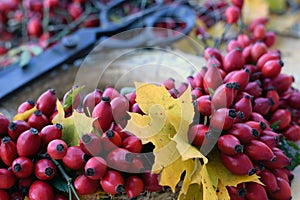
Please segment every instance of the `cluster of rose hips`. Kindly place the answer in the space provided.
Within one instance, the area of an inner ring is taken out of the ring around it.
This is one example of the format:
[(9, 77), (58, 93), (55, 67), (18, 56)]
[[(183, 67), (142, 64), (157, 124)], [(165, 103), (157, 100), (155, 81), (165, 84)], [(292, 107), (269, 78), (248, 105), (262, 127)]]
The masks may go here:
[[(194, 88), (192, 92), (196, 99), (197, 107), (200, 114), (199, 124), (195, 124), (190, 128), (189, 135), (191, 143), (195, 146), (203, 148), (216, 143), (224, 166), (232, 173), (238, 175), (250, 175), (257, 174), (264, 186), (253, 182), (240, 184), (236, 187), (227, 187), (231, 199), (262, 199), (287, 200), (291, 198), (291, 190), (290, 186), (293, 175), (288, 168), (291, 161), (279, 147), (282, 139), (293, 141), (300, 140), (299, 106), (300, 100), (300, 92), (291, 86), (294, 81), (293, 76), (281, 73), (283, 64), (279, 50), (271, 48), (275, 41), (275, 33), (266, 30), (265, 26), (268, 21), (264, 18), (258, 18), (250, 23), (248, 27), (249, 34), (240, 33), (236, 38), (232, 39), (227, 43), (226, 51), (223, 55), (219, 49), (210, 47), (205, 49), (204, 56), (207, 64), (193, 77), (188, 77), (188, 83)], [(228, 24), (232, 24), (238, 22), (243, 1), (232, 0), (225, 13)]]
[[(144, 191), (157, 191), (162, 189), (158, 182), (158, 175), (150, 173), (153, 157), (144, 157), (140, 153), (145, 150), (140, 140), (129, 132), (122, 131), (125, 122), (128, 118), (127, 110), (141, 112), (134, 100), (134, 93), (131, 94), (131, 101), (110, 86), (103, 91), (97, 89), (85, 96), (82, 103), (84, 109), (80, 109), (80, 93), (74, 97), (73, 104), (65, 108), (65, 117), (71, 117), (73, 109), (98, 119), (94, 122), (95, 132), (84, 133), (80, 139), (78, 146), (68, 146), (62, 138), (63, 125), (59, 124), (52, 124), (53, 118), (58, 114), (56, 106), (57, 98), (53, 89), (49, 89), (39, 96), (36, 103), (31, 100), (23, 102), (18, 108), (18, 113), (23, 113), (36, 107), (35, 111), (25, 120), (9, 121), (4, 115), (0, 115), (0, 132), (1, 138), (0, 153), (1, 157), (0, 170), (1, 180), (7, 180), (0, 183), (0, 200), (24, 199), (26, 195), (32, 200), (50, 200), (67, 199), (67, 195), (53, 186), (51, 181), (58, 177), (64, 176), (64, 173), (71, 172), (73, 179), (72, 183), (78, 195), (86, 195), (101, 190), (111, 195), (124, 194), (131, 198), (137, 197)], [(75, 88), (65, 94), (62, 102), (65, 103)]]

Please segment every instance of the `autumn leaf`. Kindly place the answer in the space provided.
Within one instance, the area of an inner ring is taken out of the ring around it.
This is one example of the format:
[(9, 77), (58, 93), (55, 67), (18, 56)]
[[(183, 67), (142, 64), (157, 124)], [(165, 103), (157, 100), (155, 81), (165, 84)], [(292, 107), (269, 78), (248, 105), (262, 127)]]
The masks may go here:
[(26, 121), (37, 109), (38, 108), (34, 107), (29, 110), (25, 111), (26, 112), (16, 114), (13, 118), (14, 121), (19, 120), (21, 120)]
[(142, 110), (147, 115), (142, 115), (134, 113), (129, 113), (131, 119), (129, 120), (125, 129), (131, 132), (141, 139), (144, 144), (150, 142), (156, 146), (153, 151), (155, 158), (152, 168), (152, 173), (160, 173), (160, 185), (169, 186), (174, 193), (177, 185), (181, 179), (183, 173), (185, 173), (184, 180), (184, 187), (181, 188), (180, 194), (186, 194), (192, 181), (200, 183), (200, 180), (194, 180), (199, 177), (194, 174), (200, 171), (201, 165), (196, 158), (201, 158), (206, 163), (207, 159), (201, 154), (199, 150), (189, 144), (187, 134), (190, 125), (193, 120), (194, 114), (194, 110), (192, 102), (191, 90), (190, 86), (180, 98), (174, 99), (164, 87), (152, 84), (140, 83), (135, 83), (136, 87), (136, 101)]
[(66, 118), (65, 117), (64, 109), (62, 105), (58, 99), (57, 102), (57, 106), (58, 114), (56, 115), (52, 121), (53, 124), (58, 123), (60, 123), (63, 127), (62, 135), (62, 139), (70, 146), (74, 146), (79, 144), (80, 139), (83, 134), (91, 132), (93, 129), (93, 123), (94, 119), (86, 116), (84, 113), (80, 113), (75, 110), (73, 112), (71, 116)]

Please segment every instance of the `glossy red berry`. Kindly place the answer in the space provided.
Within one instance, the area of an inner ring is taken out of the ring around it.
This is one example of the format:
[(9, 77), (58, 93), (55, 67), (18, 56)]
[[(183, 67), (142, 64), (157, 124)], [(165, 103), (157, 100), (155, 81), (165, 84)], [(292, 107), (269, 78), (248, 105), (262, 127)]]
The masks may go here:
[(175, 88), (175, 79), (174, 79), (170, 77), (170, 78), (167, 79), (162, 82), (161, 84), (168, 90)]
[(281, 73), (278, 76), (274, 77), (271, 81), (271, 86), (272, 86), (276, 89), (279, 94), (281, 94), (288, 90), (291, 86), (294, 81), (294, 77), (293, 76)]
[(100, 180), (100, 184), (104, 191), (110, 194), (115, 195), (113, 194), (118, 194), (124, 191), (124, 179), (120, 173), (116, 171), (112, 170), (108, 170), (105, 176)]
[(234, 84), (232, 83), (227, 83), (221, 85), (216, 89), (212, 98), (213, 107), (216, 109), (223, 108), (229, 108), (232, 104), (235, 98), (236, 94), (236, 88)]
[(122, 148), (117, 148), (113, 150), (109, 152), (109, 153), (107, 156), (107, 163), (108, 167), (115, 169), (119, 171), (123, 171), (127, 172), (132, 166), (132, 162), (134, 158), (134, 156), (131, 152), (126, 149)]
[(213, 113), (213, 114), (210, 121), (210, 127), (211, 127), (217, 130), (229, 130), (232, 126), (236, 117), (236, 111), (233, 109), (223, 108), (221, 108), (219, 109)]
[(245, 145), (244, 150), (245, 154), (246, 154), (253, 160), (260, 161), (265, 160), (272, 161), (276, 159), (276, 157), (270, 148), (264, 143), (258, 140), (252, 140), (247, 144)]
[[(217, 66), (212, 65), (207, 67), (207, 71), (204, 76), (203, 81), (203, 86), (206, 93), (207, 94), (209, 94), (208, 88), (215, 90), (221, 85), (223, 81), (219, 70)], [(212, 57), (206, 62), (208, 62), (213, 59), (216, 60), (214, 57)]]
[(0, 152), (1, 158), (4, 164), (8, 166), (10, 166), (14, 159), (18, 157), (15, 143), (12, 141), (11, 141), (10, 137), (5, 136), (7, 137), (2, 138), (2, 141), (0, 147)]
[(265, 188), (267, 192), (272, 192), (272, 193), (277, 191), (281, 188), (279, 188), (277, 182), (276, 177), (273, 172), (267, 169), (266, 169), (264, 170), (260, 173), (260, 180), (261, 180), (264, 185), (265, 183)]
[(289, 182), (288, 182), (285, 180), (279, 177), (275, 178), (277, 179), (277, 182), (279, 189), (280, 187), (279, 191), (272, 193), (270, 193), (270, 196), (275, 200), (287, 200), (291, 199), (292, 195), (291, 188)]
[(293, 91), (288, 98), (288, 101), (287, 101), (289, 105), (293, 108), (300, 110), (300, 103), (299, 105), (300, 99), (300, 92), (298, 91)]
[(244, 0), (231, 0), (231, 3), (236, 6), (240, 8), (241, 10), (244, 4)]
[(210, 116), (211, 115), (213, 110), (213, 106), (210, 95), (204, 95), (200, 97), (197, 100), (197, 108), (201, 115), (208, 116)]
[(5, 135), (7, 132), (8, 127), (10, 123), (7, 117), (6, 117), (2, 114), (0, 114), (0, 135)]
[(287, 157), (282, 150), (278, 149), (276, 147), (272, 149), (274, 154), (276, 157), (276, 159), (272, 161), (264, 161), (263, 163), (266, 167), (270, 169), (274, 169), (283, 168), (289, 166), (291, 161), (290, 158)]
[(280, 56), (281, 57), (279, 53), (272, 52), (268, 52), (264, 54), (263, 54), (257, 61), (256, 65), (259, 70), (261, 70), (263, 66), (264, 66), (266, 62), (273, 60), (280, 60)]
[(146, 172), (142, 174), (142, 178), (144, 183), (144, 189), (150, 192), (154, 192), (162, 190), (163, 187), (160, 185), (159, 184), (159, 176), (158, 174), (154, 174), (150, 172), (147, 172), (146, 170)]
[(254, 182), (250, 182), (246, 184), (246, 189), (247, 191), (246, 196), (247, 200), (267, 200), (269, 199), (266, 192), (265, 188), (260, 184)]
[(35, 105), (35, 101), (31, 100), (28, 100), (20, 104), (17, 110), (18, 113), (23, 113), (28, 110), (32, 109)]
[(98, 181), (94, 180), (93, 180), (89, 178), (86, 175), (82, 174), (84, 175), (80, 175), (75, 179), (74, 184), (74, 186), (76, 190), (79, 195), (85, 195), (90, 194), (95, 193), (98, 187)]
[(246, 154), (242, 153), (231, 156), (225, 154), (221, 152), (221, 158), (222, 162), (227, 169), (234, 174), (239, 175), (254, 175), (252, 174), (256, 173), (256, 168), (254, 168), (254, 167), (251, 160), (250, 159)]
[(249, 82), (246, 87), (245, 86), (244, 92), (248, 92), (247, 93), (255, 98), (257, 98), (261, 96), (263, 92), (262, 85), (260, 81), (258, 79), (257, 81)]
[(243, 112), (244, 118), (245, 119), (239, 120), (240, 122), (245, 121), (249, 118), (253, 110), (251, 97), (249, 95), (245, 95), (245, 96), (234, 104), (234, 108), (238, 113), (238, 111)]
[(3, 200), (9, 200), (9, 195), (7, 191), (2, 189), (0, 189), (0, 199)]
[(259, 97), (254, 100), (254, 104), (253, 111), (262, 115), (263, 116), (267, 115), (271, 108), (274, 104), (273, 100), (270, 98)]
[(243, 68), (245, 64), (245, 60), (243, 56), (242, 51), (239, 49), (233, 49), (225, 55), (223, 61), (223, 65), (224, 71), (228, 73), (229, 72), (236, 70), (239, 70)]
[(25, 157), (17, 157), (13, 162), (11, 166), (12, 166), (12, 171), (17, 178), (27, 178), (31, 176), (34, 170), (34, 165), (32, 161), (29, 158)]
[(33, 17), (30, 19), (29, 20), (27, 24), (27, 31), (30, 36), (32, 36), (37, 37), (41, 35), (42, 31), (42, 22), (40, 18), (38, 17)]
[(39, 131), (45, 126), (49, 124), (47, 117), (39, 110), (37, 110), (29, 117), (27, 122), (29, 126), (38, 130)]
[(89, 154), (87, 155), (95, 156), (100, 155), (103, 149), (103, 146), (101, 138), (97, 135), (93, 133), (87, 133), (82, 136), (80, 140), (80, 147), (84, 153)]
[(120, 93), (115, 88), (111, 87), (107, 87), (103, 92), (103, 95), (101, 96), (105, 97), (109, 97), (111, 101), (115, 98), (120, 96)]
[(210, 57), (215, 57), (221, 64), (222, 62), (222, 55), (219, 49), (211, 47), (207, 47), (204, 51), (204, 57), (207, 61)]
[(103, 146), (106, 151), (109, 151), (116, 148), (121, 146), (122, 144), (122, 140), (118, 132), (117, 131), (109, 130), (107, 131), (106, 132), (102, 134), (102, 142)]
[(265, 43), (261, 42), (257, 42), (252, 46), (251, 51), (251, 56), (252, 58), (255, 62), (258, 61), (258, 60), (261, 56), (267, 52), (267, 45), (266, 47)]
[(267, 31), (265, 35), (265, 39), (264, 37), (263, 42), (268, 46), (266, 47), (271, 47), (275, 44), (276, 40), (276, 34), (272, 31)]
[(276, 88), (271, 87), (269, 88), (268, 89), (266, 94), (266, 98), (268, 98), (272, 99), (273, 104), (270, 109), (271, 112), (273, 112), (277, 110), (279, 106), (280, 97), (278, 93), (275, 89)]
[(266, 25), (266, 23), (267, 23), (269, 19), (264, 17), (259, 17), (250, 22), (249, 27), (248, 27), (250, 32), (253, 32), (255, 27), (260, 24)]
[(30, 129), (22, 133), (18, 138), (16, 145), (18, 155), (21, 156), (31, 157), (35, 155), (40, 150), (41, 144), (41, 139), (38, 133), (39, 133), (37, 129), (33, 128)]
[(232, 5), (228, 7), (225, 12), (226, 19), (227, 23), (232, 24), (236, 23), (240, 17), (240, 12), (241, 12), (239, 7), (235, 6), (236, 5)]
[(8, 133), (11, 138), (13, 141), (17, 141), (17, 140), (21, 133), (25, 131), (30, 129), (30, 127), (26, 121), (21, 120), (18, 120), (11, 122), (8, 127)]
[(131, 198), (139, 196), (144, 189), (144, 183), (142, 179), (140, 177), (133, 175), (134, 176), (129, 176), (126, 180), (124, 185), (125, 191), (128, 197)]
[[(0, 178), (2, 181), (0, 183), (0, 189), (8, 189), (12, 187), (15, 183), (16, 182), (16, 178), (14, 174), (9, 170), (4, 168), (0, 168)], [(6, 181), (3, 181), (4, 180)]]
[(103, 92), (102, 90), (96, 89), (95, 90), (89, 93), (84, 97), (83, 102), (83, 107), (84, 111), (87, 116), (91, 116), (95, 106), (99, 103), (100, 103)]
[(46, 181), (49, 180), (53, 179), (56, 174), (57, 170), (56, 166), (55, 165), (51, 160), (47, 159), (40, 159), (35, 165), (35, 170), (34, 168), (35, 175), (38, 179)]
[(85, 154), (81, 149), (79, 146), (72, 146), (68, 148), (67, 151), (66, 155), (64, 156), (62, 160), (64, 165), (69, 168), (73, 170), (78, 170), (83, 169), (84, 166), (86, 162), (85, 161)]
[(268, 125), (262, 121), (259, 122), (255, 121), (248, 121), (244, 124), (246, 124), (252, 128), (257, 130), (259, 133), (260, 134), (263, 132), (261, 131), (267, 130), (269, 129)]
[(111, 105), (113, 117), (114, 121), (117, 123), (123, 120), (128, 118), (128, 114), (127, 113), (129, 110), (129, 102), (125, 97), (121, 96), (114, 98), (110, 103)]
[(93, 180), (98, 180), (100, 179), (106, 174), (107, 170), (107, 164), (105, 160), (101, 157), (93, 157), (89, 159), (85, 165), (84, 169), (85, 171), (85, 175), (89, 178)]
[(142, 150), (143, 146), (141, 140), (135, 136), (130, 136), (126, 138), (122, 141), (122, 147), (130, 151), (131, 152), (136, 153), (140, 153)]
[(110, 98), (108, 97), (103, 96), (101, 102), (98, 104), (96, 106), (93, 111), (92, 116), (93, 118), (97, 118), (96, 119), (94, 123), (95, 128), (100, 132), (104, 132), (109, 129), (110, 126), (113, 120), (113, 115), (111, 106), (110, 102)]
[(219, 137), (217, 144), (219, 150), (223, 153), (229, 155), (235, 155), (243, 152), (243, 146), (240, 142), (235, 136), (227, 134), (228, 135), (223, 135)]
[(67, 152), (67, 148), (68, 148), (66, 143), (65, 142), (65, 141), (59, 139), (55, 139), (50, 142), (47, 147), (47, 152), (51, 158), (56, 159), (54, 160), (59, 160), (63, 158), (65, 156)]
[(298, 125), (292, 125), (288, 126), (284, 131), (283, 134), (285, 138), (291, 141), (292, 141), (296, 142), (300, 140), (300, 126)]
[(83, 11), (80, 4), (75, 2), (76, 3), (71, 3), (68, 7), (68, 12), (74, 21), (75, 20), (77, 19), (82, 15)]
[(237, 40), (239, 44), (240, 44), (242, 48), (244, 48), (252, 43), (251, 42), (251, 41), (248, 35), (246, 34), (240, 34), (237, 36)]
[(247, 85), (249, 83), (250, 75), (250, 70), (248, 69), (243, 69), (241, 70), (233, 71), (231, 76), (227, 79), (225, 77), (224, 81), (226, 79), (225, 83), (232, 82), (237, 82), (239, 86), (239, 90), (244, 90), (244, 89)]
[(253, 35), (256, 40), (260, 40), (264, 39), (264, 38), (266, 34), (266, 27), (262, 24), (258, 24), (255, 28), (254, 26)]
[(259, 137), (259, 132), (255, 129), (254, 129), (247, 125), (243, 123), (234, 123), (232, 127), (228, 132), (228, 134), (235, 135), (233, 136), (237, 137), (242, 144), (246, 144), (250, 142), (250, 141)]
[(234, 49), (236, 48), (240, 48), (241, 50), (242, 47), (240, 43), (235, 39), (232, 39), (232, 41), (231, 39), (227, 45), (227, 47), (226, 51), (229, 52)]
[(36, 181), (35, 180), (31, 186), (30, 185), (29, 193), (28, 195), (30, 200), (53, 200), (54, 198), (54, 193), (53, 189), (50, 184), (47, 183), (43, 181), (37, 180)]
[(61, 139), (62, 135), (62, 131), (63, 127), (61, 124), (57, 123), (53, 125), (48, 125), (42, 128), (39, 134), (42, 140), (43, 145), (46, 147), (50, 141), (57, 139)]
[(271, 124), (275, 123), (279, 123), (277, 129), (280, 130), (284, 129), (288, 127), (291, 121), (291, 114), (289, 110), (285, 109), (279, 109), (275, 111), (272, 115), (269, 121), (270, 121)]
[(50, 89), (41, 94), (37, 100), (36, 105), (38, 110), (39, 110), (45, 115), (48, 117), (55, 111), (57, 98), (56, 97), (55, 95), (56, 93), (54, 89)]
[(283, 63), (281, 60), (269, 60), (271, 61), (267, 61), (263, 66), (262, 69), (262, 73), (264, 77), (270, 78), (274, 78), (279, 75), (284, 64)]
[(203, 143), (205, 139), (206, 134), (209, 130), (209, 127), (205, 125), (201, 124), (195, 124), (197, 125), (193, 125), (189, 130), (188, 134), (189, 142), (193, 145), (198, 147), (202, 146)]

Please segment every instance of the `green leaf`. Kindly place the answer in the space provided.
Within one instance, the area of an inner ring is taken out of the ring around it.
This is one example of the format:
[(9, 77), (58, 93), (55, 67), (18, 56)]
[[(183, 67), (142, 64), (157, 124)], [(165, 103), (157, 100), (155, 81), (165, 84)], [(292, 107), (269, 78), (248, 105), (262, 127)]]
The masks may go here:
[(84, 87), (85, 86), (80, 86), (82, 87), (77, 87), (71, 90), (68, 94), (65, 101), (64, 102), (63, 107), (64, 109), (68, 109), (74, 102), (75, 98), (78, 94)]
[(21, 53), (20, 60), (19, 64), (21, 68), (23, 68), (30, 62), (31, 58), (31, 56), (30, 51), (26, 50), (25, 50)]
[(270, 125), (270, 127), (273, 131), (277, 129), (278, 128), (281, 121), (279, 120)]
[(51, 185), (58, 190), (62, 192), (68, 193), (66, 192), (70, 191), (68, 189), (68, 185), (66, 181), (61, 177), (57, 176), (58, 177), (53, 178), (50, 182)]
[(124, 96), (125, 95), (135, 91), (135, 88), (133, 87), (124, 87), (120, 90), (120, 94)]
[(42, 53), (43, 51), (44, 50), (40, 47), (35, 45), (34, 46), (30, 46), (29, 49), (30, 53), (31, 52), (36, 56)]
[(291, 164), (287, 167), (289, 170), (294, 170), (299, 164), (300, 166), (300, 149), (296, 144), (291, 141), (288, 141), (284, 138), (281, 143), (280, 145), (280, 149), (282, 149), (285, 153), (291, 160)]

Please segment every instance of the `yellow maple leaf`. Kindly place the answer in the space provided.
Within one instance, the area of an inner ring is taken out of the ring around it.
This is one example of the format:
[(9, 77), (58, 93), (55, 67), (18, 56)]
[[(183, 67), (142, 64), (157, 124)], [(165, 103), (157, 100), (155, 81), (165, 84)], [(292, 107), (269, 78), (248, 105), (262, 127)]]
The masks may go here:
[(134, 113), (128, 113), (131, 117), (126, 126), (125, 129), (131, 132), (141, 139), (144, 144), (150, 142), (152, 142), (155, 146), (153, 151), (155, 158), (152, 170), (155, 173), (160, 173), (160, 184), (162, 185), (169, 186), (174, 193), (177, 185), (180, 180), (183, 173), (185, 172), (184, 183), (184, 187), (181, 188), (180, 194), (186, 194), (192, 181), (194, 173), (198, 172), (201, 165), (199, 164), (195, 164), (195, 158), (200, 158), (207, 162), (207, 159), (201, 154), (199, 150), (189, 144), (187, 134), (190, 125), (193, 120), (194, 112), (190, 86), (180, 98), (174, 99), (163, 86), (158, 86), (153, 84), (139, 83), (135, 83), (136, 87), (136, 101), (146, 115), (141, 115)]
[(54, 118), (52, 121), (53, 124), (58, 123), (62, 125), (63, 126), (62, 135), (62, 139), (70, 146), (78, 145), (80, 139), (82, 135), (86, 133), (90, 133), (93, 129), (93, 123), (94, 119), (86, 116), (84, 113), (80, 113), (75, 110), (73, 112), (71, 116), (66, 118), (65, 117), (64, 109), (62, 105), (58, 99), (56, 104), (57, 106), (58, 113)]

